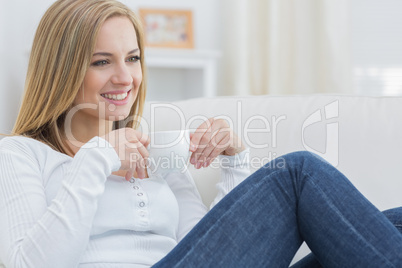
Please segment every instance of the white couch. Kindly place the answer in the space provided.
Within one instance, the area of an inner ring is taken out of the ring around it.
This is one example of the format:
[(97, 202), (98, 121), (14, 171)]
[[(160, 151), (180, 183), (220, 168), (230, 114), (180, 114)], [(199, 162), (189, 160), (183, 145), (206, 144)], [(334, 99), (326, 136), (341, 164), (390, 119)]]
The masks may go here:
[[(402, 206), (402, 97), (376, 97), (321, 95), (310, 95), (308, 96), (262, 96), (240, 97), (220, 97), (208, 99), (194, 99), (171, 103), (153, 102), (147, 103), (144, 113), (143, 131), (169, 130), (187, 128), (196, 128), (206, 117), (224, 116), (231, 122), (237, 134), (241, 136), (246, 145), (251, 148), (252, 169), (255, 170), (272, 158), (294, 151), (307, 150), (320, 154), (346, 175), (359, 190), (381, 210)], [(213, 185), (219, 177), (219, 171), (216, 167), (197, 170), (190, 167), (204, 202), (208, 205), (214, 197), (216, 191)], [(301, 249), (296, 259), (305, 254), (306, 249)]]

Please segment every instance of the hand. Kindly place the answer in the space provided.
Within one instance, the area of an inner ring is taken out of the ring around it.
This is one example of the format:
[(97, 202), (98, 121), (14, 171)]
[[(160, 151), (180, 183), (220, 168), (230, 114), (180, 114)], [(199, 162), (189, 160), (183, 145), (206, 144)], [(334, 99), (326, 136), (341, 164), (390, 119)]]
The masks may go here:
[(199, 126), (195, 132), (196, 133), (190, 135), (190, 151), (193, 152), (190, 159), (190, 163), (194, 165), (198, 169), (202, 167), (208, 167), (215, 158), (220, 154), (227, 155), (234, 155), (245, 149), (240, 140), (234, 133), (225, 120), (210, 118)]
[(130, 180), (136, 171), (138, 176), (141, 180), (146, 177), (146, 162), (149, 155), (148, 150), (145, 148), (149, 145), (150, 141), (148, 136), (138, 131), (131, 128), (122, 128), (110, 132), (103, 137), (106, 140), (111, 144), (116, 151), (120, 159), (121, 163), (120, 171), (121, 170), (127, 171), (125, 175), (125, 180)]

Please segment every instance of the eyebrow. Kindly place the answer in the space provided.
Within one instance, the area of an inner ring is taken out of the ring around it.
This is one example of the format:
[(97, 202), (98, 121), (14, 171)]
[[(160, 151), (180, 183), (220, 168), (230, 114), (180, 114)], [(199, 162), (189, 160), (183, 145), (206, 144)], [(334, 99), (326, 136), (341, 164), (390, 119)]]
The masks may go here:
[[(98, 53), (94, 53), (93, 56), (98, 56), (96, 55), (105, 56), (112, 56), (112, 54), (107, 52), (96, 52)], [(137, 48), (135, 49), (134, 49), (128, 52), (127, 54), (132, 54), (140, 50)]]

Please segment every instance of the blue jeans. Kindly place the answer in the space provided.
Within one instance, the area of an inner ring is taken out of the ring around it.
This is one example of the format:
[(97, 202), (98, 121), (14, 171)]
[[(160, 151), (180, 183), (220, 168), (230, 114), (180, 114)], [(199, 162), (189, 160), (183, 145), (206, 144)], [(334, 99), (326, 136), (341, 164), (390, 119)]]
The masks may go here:
[[(278, 158), (261, 168), (234, 189), (211, 210), (167, 256), (153, 267), (288, 267), (294, 255), (304, 240), (315, 255), (309, 256), (304, 264), (295, 264), (301, 267), (321, 267), (376, 267), (402, 267), (402, 235), (386, 216), (377, 209), (337, 170), (319, 157), (307, 152), (297, 152)], [(395, 212), (397, 218), (402, 219), (402, 212)]]
[[(383, 212), (383, 213), (398, 230), (402, 235), (402, 207), (397, 207), (399, 208), (390, 209)], [(313, 253), (311, 253), (305, 257), (296, 264), (291, 267), (293, 268), (319, 268), (323, 267), (317, 259)]]

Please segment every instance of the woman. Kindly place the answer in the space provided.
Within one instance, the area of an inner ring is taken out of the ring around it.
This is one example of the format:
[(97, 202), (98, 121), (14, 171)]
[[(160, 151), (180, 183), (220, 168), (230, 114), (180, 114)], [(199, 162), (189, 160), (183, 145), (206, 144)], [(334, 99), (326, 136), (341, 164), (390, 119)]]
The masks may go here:
[(148, 137), (135, 130), (141, 117), (145, 96), (145, 74), (143, 36), (140, 23), (134, 14), (122, 4), (111, 0), (61, 0), (52, 5), (41, 20), (32, 48), (23, 102), (14, 129), (14, 136), (5, 138), (0, 142), (0, 238), (0, 260), (8, 267), (154, 267), (287, 267), (303, 240), (307, 241), (316, 257), (311, 256), (298, 265), (322, 265), (326, 267), (401, 267), (402, 236), (389, 220), (364, 198), (339, 172), (324, 161), (308, 153), (294, 153), (271, 162), (246, 179), (249, 174), (247, 165), (240, 165), (247, 151), (224, 121), (211, 119), (201, 124), (191, 139), (191, 163), (197, 168), (208, 165), (218, 156), (226, 160), (213, 209), (209, 213), (203, 205), (189, 173), (147, 178), (146, 166)]

